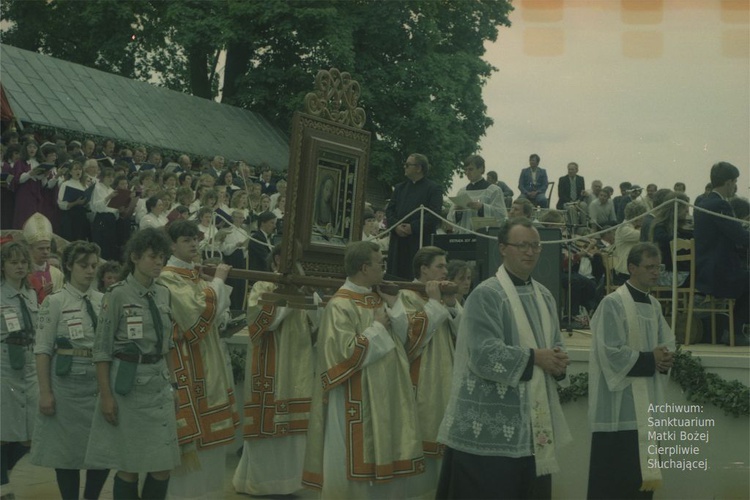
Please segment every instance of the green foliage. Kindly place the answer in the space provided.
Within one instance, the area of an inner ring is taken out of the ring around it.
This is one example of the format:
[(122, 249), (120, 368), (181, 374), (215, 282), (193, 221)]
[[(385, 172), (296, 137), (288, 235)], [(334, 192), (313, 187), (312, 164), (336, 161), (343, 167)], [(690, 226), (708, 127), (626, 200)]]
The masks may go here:
[(569, 377), (570, 381), (570, 385), (567, 387), (562, 387), (558, 386), (558, 391), (560, 403), (565, 403), (578, 400), (580, 398), (588, 397), (588, 373), (584, 372)]
[(675, 360), (672, 372), (672, 378), (684, 389), (686, 400), (697, 403), (710, 403), (727, 413), (736, 417), (750, 415), (750, 389), (737, 380), (729, 381), (724, 380), (717, 374), (708, 372), (702, 365), (700, 359), (693, 357), (691, 352), (680, 350), (675, 354)]
[[(482, 59), (485, 41), (496, 41), (500, 25), (509, 25), (507, 15), (512, 8), (508, 0), (404, 0), (383, 2), (375, 0), (252, 0), (134, 0), (123, 2), (112, 0), (7, 0), (1, 4), (3, 18), (12, 22), (3, 34), (3, 42), (118, 74), (155, 82), (172, 89), (214, 99), (221, 89), (222, 101), (259, 112), (283, 130), (289, 132), (292, 114), (301, 109), (304, 95), (312, 89), (316, 71), (333, 67), (349, 72), (362, 86), (361, 104), (368, 116), (366, 128), (373, 133), (371, 164), (378, 178), (392, 185), (403, 180), (402, 162), (413, 152), (427, 153), (433, 167), (430, 176), (448, 189), (452, 175), (467, 155), (475, 153), (480, 139), (492, 123), (482, 99), (482, 88), (495, 68)], [(226, 53), (224, 85), (219, 89), (216, 65), (221, 51)]]
[[(680, 349), (675, 354), (674, 364), (671, 373), (672, 379), (678, 383), (683, 390), (686, 398), (690, 402), (702, 404), (709, 403), (724, 411), (728, 415), (738, 417), (750, 415), (750, 389), (737, 380), (727, 381), (716, 374), (708, 372), (702, 365), (700, 359), (693, 357), (691, 352)], [(560, 402), (564, 403), (588, 396), (588, 373), (581, 373), (570, 377), (570, 387), (558, 388)]]

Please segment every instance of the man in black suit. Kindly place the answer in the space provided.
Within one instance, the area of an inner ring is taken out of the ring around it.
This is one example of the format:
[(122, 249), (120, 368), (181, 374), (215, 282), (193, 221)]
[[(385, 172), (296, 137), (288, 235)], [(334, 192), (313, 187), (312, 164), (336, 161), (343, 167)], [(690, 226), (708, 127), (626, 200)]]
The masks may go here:
[(407, 180), (397, 185), (386, 209), (386, 218), (389, 225), (399, 222), (404, 216), (410, 216), (391, 230), (387, 264), (387, 273), (405, 280), (410, 280), (414, 278), (412, 264), (414, 256), (421, 246), (429, 245), (431, 236), (436, 230), (440, 220), (430, 212), (424, 212), (423, 239), (420, 246), (421, 215), (419, 211), (411, 213), (421, 205), (439, 214), (442, 208), (442, 189), (438, 184), (426, 177), (429, 170), (429, 163), (427, 157), (421, 154), (414, 153), (409, 156), (404, 166), (404, 172)]
[(261, 174), (261, 178), (260, 182), (262, 195), (263, 194), (271, 195), (277, 192), (277, 189), (275, 183), (273, 183), (272, 178), (273, 173), (271, 167), (267, 165), (264, 166), (262, 166)]
[(555, 207), (559, 210), (563, 210), (566, 203), (574, 202), (583, 200), (585, 188), (585, 182), (583, 177), (578, 175), (578, 163), (572, 162), (567, 165), (568, 175), (561, 177), (558, 182), (558, 201)]
[[(696, 290), (719, 297), (735, 299), (734, 321), (736, 333), (741, 333), (743, 325), (748, 323), (748, 315), (750, 307), (749, 283), (750, 275), (746, 267), (742, 265), (738, 249), (747, 248), (750, 240), (750, 233), (737, 221), (733, 221), (696, 210), (694, 216), (694, 233), (696, 257)], [(704, 197), (698, 207), (719, 214), (731, 217), (735, 216), (728, 199), (736, 194), (739, 171), (732, 163), (718, 162), (712, 166), (711, 175), (712, 192)]]
[(631, 201), (631, 196), (630, 198), (629, 192), (632, 187), (632, 183), (625, 181), (620, 183), (619, 187), (622, 195), (613, 198), (613, 202), (616, 216), (618, 224), (624, 222), (624, 213), (626, 205)]
[(257, 219), (258, 225), (258, 230), (252, 232), (249, 244), (248, 265), (249, 269), (260, 271), (271, 271), (268, 267), (267, 260), (270, 253), (273, 248), (273, 236), (276, 226), (277, 217), (271, 212), (267, 211), (260, 214)]

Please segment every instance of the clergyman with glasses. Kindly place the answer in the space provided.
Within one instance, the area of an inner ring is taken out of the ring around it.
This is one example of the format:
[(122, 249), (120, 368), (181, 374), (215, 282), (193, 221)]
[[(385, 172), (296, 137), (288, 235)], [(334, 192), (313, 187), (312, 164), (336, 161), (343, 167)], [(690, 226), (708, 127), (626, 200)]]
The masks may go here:
[(540, 236), (529, 219), (521, 217), (505, 221), (498, 235), (500, 252), (504, 261), (495, 275), (482, 282), (467, 298), (457, 337), (451, 395), (437, 440), (447, 445), (438, 486), (437, 498), (551, 498), (551, 474), (559, 471), (557, 453), (571, 438), (558, 398), (557, 384), (566, 384), (569, 359), (562, 341), (555, 301), (550, 291), (530, 277), (542, 253)]
[[(440, 214), (442, 207), (442, 189), (438, 184), (426, 177), (430, 167), (427, 157), (421, 154), (414, 153), (409, 156), (404, 165), (404, 173), (407, 179), (396, 186), (386, 209), (387, 222), (389, 226), (397, 225), (391, 230), (388, 253), (387, 274), (411, 281), (414, 277), (412, 266), (413, 259), (419, 248), (430, 244), (430, 235), (435, 233), (440, 221), (435, 214)], [(414, 211), (422, 205), (433, 212), (424, 212), (423, 227), (420, 211)], [(420, 232), (423, 236), (420, 243)]]

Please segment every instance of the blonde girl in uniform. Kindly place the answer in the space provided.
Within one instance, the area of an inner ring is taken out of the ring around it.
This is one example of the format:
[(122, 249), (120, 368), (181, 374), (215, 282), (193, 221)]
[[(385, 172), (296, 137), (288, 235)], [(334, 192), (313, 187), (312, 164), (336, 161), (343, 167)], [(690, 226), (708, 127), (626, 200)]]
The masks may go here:
[(9, 487), (9, 473), (17, 462), (29, 451), (37, 403), (38, 390), (33, 352), (34, 332), (36, 326), (38, 309), (36, 292), (28, 286), (26, 278), (30, 271), (31, 259), (27, 247), (20, 242), (7, 242), (0, 247), (0, 314), (3, 318), (0, 322), (0, 377), (2, 381), (0, 385), (0, 486), (4, 498), (12, 498), (12, 493)]

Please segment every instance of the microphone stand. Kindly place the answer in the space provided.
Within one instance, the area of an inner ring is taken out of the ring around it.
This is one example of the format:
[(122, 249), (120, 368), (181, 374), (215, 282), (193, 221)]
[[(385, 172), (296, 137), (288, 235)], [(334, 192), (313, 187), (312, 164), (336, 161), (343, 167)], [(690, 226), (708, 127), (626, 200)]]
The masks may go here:
[[(567, 270), (568, 274), (567, 295), (567, 318), (566, 331), (569, 337), (573, 335), (573, 330), (572, 326), (573, 322), (572, 313), (572, 270), (573, 250), (572, 239), (575, 229), (579, 227), (588, 227), (584, 224), (576, 224), (570, 211), (566, 210), (565, 215), (567, 234), (567, 241), (565, 245), (567, 252)], [(574, 206), (576, 210), (582, 212), (576, 201)]]

